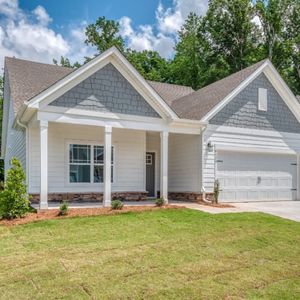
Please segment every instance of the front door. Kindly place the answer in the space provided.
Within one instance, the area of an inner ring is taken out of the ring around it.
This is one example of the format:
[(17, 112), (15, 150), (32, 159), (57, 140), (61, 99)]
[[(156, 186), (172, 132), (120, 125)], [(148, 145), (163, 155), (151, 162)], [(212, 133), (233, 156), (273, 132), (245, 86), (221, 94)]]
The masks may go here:
[(148, 197), (153, 197), (157, 196), (155, 194), (155, 153), (151, 152), (147, 152), (146, 155), (146, 190), (148, 193)]

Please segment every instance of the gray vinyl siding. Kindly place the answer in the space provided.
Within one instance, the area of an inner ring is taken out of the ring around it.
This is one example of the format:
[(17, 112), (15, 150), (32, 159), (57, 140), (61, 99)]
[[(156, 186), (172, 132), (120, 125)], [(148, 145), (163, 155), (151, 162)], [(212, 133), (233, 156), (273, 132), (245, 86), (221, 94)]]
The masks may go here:
[(82, 109), (103, 112), (121, 113), (124, 114), (159, 118), (158, 114), (111, 63), (104, 67), (69, 91), (51, 103), (50, 105), (64, 107)]
[[(280, 132), (300, 133), (300, 125), (296, 118), (293, 114), (270, 82), (264, 74), (262, 73), (233, 99), (218, 113), (208, 122), (211, 124), (218, 125), (267, 130), (274, 130)], [(264, 88), (268, 90), (268, 106), (267, 111), (258, 111), (258, 88)]]

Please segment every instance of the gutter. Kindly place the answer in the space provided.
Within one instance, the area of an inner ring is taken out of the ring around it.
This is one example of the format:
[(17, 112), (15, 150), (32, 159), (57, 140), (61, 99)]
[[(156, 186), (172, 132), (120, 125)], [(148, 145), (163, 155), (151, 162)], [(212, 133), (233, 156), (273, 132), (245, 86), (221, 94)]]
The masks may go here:
[(28, 126), (27, 126), (19, 121), (19, 119), (16, 119), (16, 123), (21, 127), (25, 129), (25, 158), (26, 178), (26, 183), (28, 188), (29, 180), (29, 153), (28, 149), (29, 141), (29, 135)]
[[(212, 200), (208, 199), (206, 196), (206, 191), (204, 186), (202, 183), (202, 186), (201, 190), (203, 197), (202, 195), (202, 200), (206, 203), (212, 204)], [(206, 129), (208, 125), (208, 122), (206, 121), (200, 121), (203, 125), (203, 127), (201, 133), (202, 135), (203, 133)], [(202, 154), (202, 172), (203, 170), (203, 152)], [(202, 178), (203, 180), (203, 175)]]

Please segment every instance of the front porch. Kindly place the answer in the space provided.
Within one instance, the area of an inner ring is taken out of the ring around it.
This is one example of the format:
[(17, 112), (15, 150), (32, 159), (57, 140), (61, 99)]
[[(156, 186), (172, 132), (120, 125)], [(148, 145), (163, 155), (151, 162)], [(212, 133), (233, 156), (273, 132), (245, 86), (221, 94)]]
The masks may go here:
[[(161, 196), (168, 202), (168, 196), (176, 193), (197, 194), (199, 198), (201, 193), (200, 186), (199, 170), (200, 152), (200, 135), (170, 132), (166, 130), (160, 131), (151, 131), (140, 129), (117, 128), (110, 125), (98, 126), (70, 124), (42, 120), (33, 123), (29, 130), (30, 151), (29, 156), (29, 178), (28, 187), (34, 204), (39, 204), (40, 210), (59, 206), (60, 201), (66, 200), (73, 206), (85, 207), (110, 206), (113, 199), (120, 199), (131, 204), (143, 202), (153, 206), (155, 201), (147, 201), (148, 198), (154, 199)], [(185, 149), (189, 149), (187, 158), (183, 159), (182, 153)]]

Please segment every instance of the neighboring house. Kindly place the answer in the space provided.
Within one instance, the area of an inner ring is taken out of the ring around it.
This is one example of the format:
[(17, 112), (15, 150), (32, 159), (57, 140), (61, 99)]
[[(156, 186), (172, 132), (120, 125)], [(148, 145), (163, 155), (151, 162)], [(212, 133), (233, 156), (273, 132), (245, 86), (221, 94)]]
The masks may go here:
[(104, 205), (109, 205), (113, 196), (128, 199), (141, 199), (160, 196), (166, 199), (197, 200), (212, 193), (215, 179), (219, 179), (221, 187), (220, 201), (299, 200), (300, 104), (269, 61), (265, 60), (197, 91), (188, 87), (148, 81), (143, 78), (116, 48), (111, 48), (77, 70), (11, 58), (5, 58), (4, 113), (2, 147), (6, 171), (10, 166), (10, 159), (14, 156), (20, 159), (27, 175), (28, 191), (36, 199), (40, 199), (40, 207), (45, 208), (50, 200), (103, 200)]

